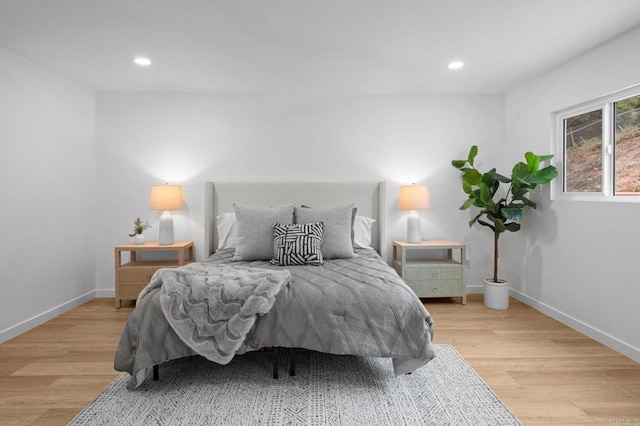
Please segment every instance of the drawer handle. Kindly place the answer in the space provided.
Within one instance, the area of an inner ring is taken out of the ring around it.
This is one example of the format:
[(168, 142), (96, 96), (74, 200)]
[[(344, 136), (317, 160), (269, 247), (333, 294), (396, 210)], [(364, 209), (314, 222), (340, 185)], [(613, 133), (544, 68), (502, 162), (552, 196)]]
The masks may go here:
[(436, 287), (432, 288), (432, 292), (435, 293), (439, 292), (438, 291), (438, 289), (439, 288)]
[(436, 278), (438, 277), (438, 273), (437, 272), (433, 272), (432, 274), (432, 278)]

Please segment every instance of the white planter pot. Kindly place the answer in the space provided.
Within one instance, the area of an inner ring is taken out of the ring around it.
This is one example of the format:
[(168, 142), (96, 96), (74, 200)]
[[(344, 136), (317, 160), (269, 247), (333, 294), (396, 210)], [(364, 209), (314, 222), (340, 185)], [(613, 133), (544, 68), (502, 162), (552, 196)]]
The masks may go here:
[(145, 242), (145, 238), (143, 234), (136, 234), (134, 238), (135, 244), (140, 245), (144, 244)]
[(504, 310), (509, 308), (509, 282), (505, 280), (498, 280), (501, 282), (493, 282), (492, 279), (484, 279), (484, 305), (489, 308), (494, 309)]

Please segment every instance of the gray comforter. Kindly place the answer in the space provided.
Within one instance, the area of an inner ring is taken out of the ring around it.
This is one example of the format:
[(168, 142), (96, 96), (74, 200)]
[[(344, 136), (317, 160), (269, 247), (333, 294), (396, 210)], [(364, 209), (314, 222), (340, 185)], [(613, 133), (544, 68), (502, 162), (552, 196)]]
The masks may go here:
[[(265, 347), (289, 347), (310, 349), (330, 353), (393, 358), (395, 374), (408, 373), (427, 363), (435, 355), (432, 344), (433, 320), (415, 294), (379, 256), (374, 250), (356, 249), (357, 256), (350, 259), (327, 260), (323, 266), (272, 266), (267, 262), (231, 262), (233, 249), (221, 250), (204, 262), (203, 266), (228, 264), (243, 267), (288, 270), (292, 277), (277, 294), (272, 308), (268, 313), (259, 317), (237, 349), (236, 354)], [(139, 386), (145, 378), (150, 367), (172, 359), (196, 355), (195, 351), (184, 342), (170, 325), (163, 311), (161, 283), (154, 282), (141, 293), (135, 309), (129, 318), (118, 347), (115, 360), (115, 370), (127, 372), (132, 375), (132, 386)]]

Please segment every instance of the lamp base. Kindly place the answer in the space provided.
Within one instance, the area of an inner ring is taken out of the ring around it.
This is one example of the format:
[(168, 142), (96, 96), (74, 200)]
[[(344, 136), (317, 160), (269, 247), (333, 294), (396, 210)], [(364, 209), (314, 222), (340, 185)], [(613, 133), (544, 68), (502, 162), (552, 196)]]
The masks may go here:
[(420, 243), (422, 240), (421, 233), (420, 218), (416, 210), (412, 210), (409, 215), (407, 219), (407, 243)]
[(169, 211), (164, 211), (159, 221), (159, 234), (158, 243), (161, 245), (170, 245), (174, 243), (174, 225), (173, 218)]

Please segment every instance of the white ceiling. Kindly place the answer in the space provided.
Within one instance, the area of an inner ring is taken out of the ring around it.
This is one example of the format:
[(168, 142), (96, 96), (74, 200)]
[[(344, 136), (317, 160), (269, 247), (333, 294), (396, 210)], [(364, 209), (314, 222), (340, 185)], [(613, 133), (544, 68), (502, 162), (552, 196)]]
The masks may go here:
[[(89, 87), (101, 91), (308, 92), (361, 93), (488, 93), (503, 92), (567, 61), (640, 24), (640, 0), (224, 0), (0, 0), (0, 45)], [(132, 63), (135, 55), (147, 55), (154, 63), (144, 70)], [(453, 59), (464, 59), (466, 67), (453, 73), (445, 65)]]

